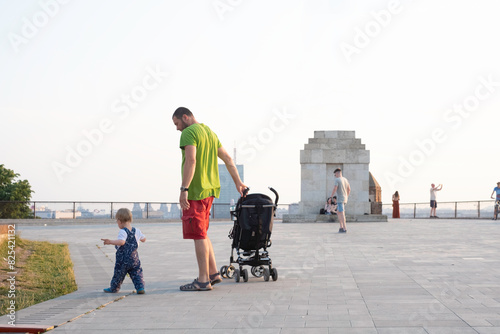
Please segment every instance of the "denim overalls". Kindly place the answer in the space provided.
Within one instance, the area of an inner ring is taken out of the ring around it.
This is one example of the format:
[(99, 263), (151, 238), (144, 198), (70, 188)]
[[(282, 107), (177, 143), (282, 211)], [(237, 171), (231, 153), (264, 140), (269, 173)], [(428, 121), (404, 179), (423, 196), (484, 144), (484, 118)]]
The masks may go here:
[(117, 250), (116, 253), (116, 258), (114, 271), (114, 275), (111, 281), (110, 288), (111, 292), (118, 292), (123, 281), (127, 273), (130, 275), (136, 290), (144, 289), (144, 284), (143, 273), (137, 249), (138, 245), (135, 235), (135, 227), (130, 232), (127, 228), (123, 228), (127, 234), (127, 238), (125, 244), (121, 246), (115, 246)]

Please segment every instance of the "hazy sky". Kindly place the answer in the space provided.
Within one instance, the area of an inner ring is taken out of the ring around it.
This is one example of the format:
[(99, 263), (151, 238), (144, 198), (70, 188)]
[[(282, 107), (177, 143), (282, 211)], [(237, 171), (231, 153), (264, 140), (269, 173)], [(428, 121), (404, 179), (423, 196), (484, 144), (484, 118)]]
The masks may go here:
[(437, 201), (473, 200), (488, 199), (500, 176), (500, 42), (499, 0), (416, 0), (412, 1), (242, 0), (115, 1), (0, 0), (0, 163), (17, 172), (33, 186), (35, 200), (102, 201), (178, 201), (180, 181), (179, 135), (170, 118), (177, 106), (189, 107), (199, 121), (212, 127), (228, 151), (238, 148), (237, 163), (245, 165), (245, 183), (255, 192), (265, 192), (268, 185), (278, 189), (283, 204), (300, 201), (300, 151), (317, 130), (354, 130), (371, 154), (370, 170), (381, 185), (384, 203), (390, 202), (392, 192), (399, 190), (403, 202), (428, 202), (430, 183), (444, 184)]

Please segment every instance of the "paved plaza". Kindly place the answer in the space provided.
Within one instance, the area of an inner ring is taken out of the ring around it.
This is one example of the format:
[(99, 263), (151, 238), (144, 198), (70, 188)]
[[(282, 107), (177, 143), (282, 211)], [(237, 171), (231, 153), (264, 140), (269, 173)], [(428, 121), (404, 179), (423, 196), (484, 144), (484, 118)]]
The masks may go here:
[[(500, 333), (500, 223), (492, 220), (447, 220), (441, 219), (391, 220), (386, 223), (349, 223), (347, 234), (339, 234), (337, 223), (291, 224), (275, 223), (269, 252), (280, 278), (274, 282), (250, 276), (249, 281), (237, 283), (227, 278), (208, 292), (181, 292), (178, 286), (192, 281), (198, 275), (193, 242), (181, 239), (181, 223), (135, 223), (147, 237), (147, 242), (139, 246), (146, 284), (146, 295), (134, 295), (131, 280), (127, 277), (121, 291), (116, 294), (104, 294), (101, 289), (108, 287), (113, 271), (115, 249), (111, 246), (102, 246), (101, 238), (116, 238), (118, 231), (116, 224), (57, 226), (31, 226), (19, 224), (15, 227), (23, 238), (69, 243), (79, 291), (17, 312), (17, 325), (57, 326), (49, 333), (265, 333), (273, 334), (310, 333), (437, 333)], [(213, 243), (219, 267), (229, 263), (231, 242), (227, 236), (233, 223), (227, 222), (211, 222), (209, 233)], [(9, 321), (5, 316), (0, 318), (3, 326)]]

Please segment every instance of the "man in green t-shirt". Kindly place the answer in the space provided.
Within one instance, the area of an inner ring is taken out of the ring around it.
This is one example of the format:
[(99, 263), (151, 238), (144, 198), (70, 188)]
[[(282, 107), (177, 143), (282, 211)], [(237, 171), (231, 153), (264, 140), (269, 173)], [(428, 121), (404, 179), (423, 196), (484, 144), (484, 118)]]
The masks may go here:
[(246, 187), (241, 180), (236, 167), (231, 157), (223, 147), (215, 133), (206, 125), (198, 123), (190, 110), (183, 107), (178, 107), (171, 118), (177, 130), (181, 131), (180, 146), (182, 153), (182, 180), (179, 201), (182, 211), (183, 235), (184, 239), (194, 239), (195, 251), (199, 269), (199, 276), (193, 282), (179, 287), (183, 291), (204, 291), (212, 289), (212, 284), (221, 283), (221, 278), (216, 263), (212, 244), (207, 235), (211, 207), (214, 197), (219, 197), (220, 191), (220, 186), (217, 157), (223, 160), (241, 196)]

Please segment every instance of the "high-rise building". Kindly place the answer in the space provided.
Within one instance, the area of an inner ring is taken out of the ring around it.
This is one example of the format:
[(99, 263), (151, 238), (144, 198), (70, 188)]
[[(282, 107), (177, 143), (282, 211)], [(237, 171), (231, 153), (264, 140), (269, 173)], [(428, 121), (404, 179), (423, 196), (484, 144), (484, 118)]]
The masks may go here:
[[(214, 204), (212, 210), (214, 210), (214, 218), (230, 218), (229, 210), (231, 205), (235, 204), (239, 199), (240, 195), (236, 189), (234, 182), (225, 165), (226, 164), (219, 164), (219, 175), (221, 187), (220, 197), (215, 199), (214, 200)], [(236, 165), (239, 174), (242, 181), (244, 182), (244, 165)]]
[(179, 218), (179, 220), (182, 216), (182, 213), (178, 204), (171, 204), (170, 209), (169, 218)]
[(134, 203), (133, 209), (131, 210), (132, 214), (132, 217), (138, 219), (142, 219), (142, 213), (143, 211), (139, 203)]
[[(223, 203), (227, 204), (234, 203), (239, 199), (240, 195), (236, 189), (234, 182), (225, 165), (226, 164), (219, 164), (219, 175), (221, 187), (220, 197), (214, 200), (215, 203)], [(244, 165), (236, 165), (239, 174), (242, 181), (244, 182)]]

